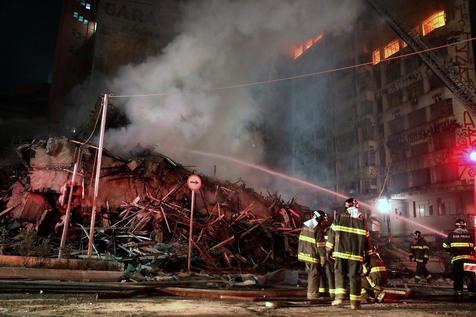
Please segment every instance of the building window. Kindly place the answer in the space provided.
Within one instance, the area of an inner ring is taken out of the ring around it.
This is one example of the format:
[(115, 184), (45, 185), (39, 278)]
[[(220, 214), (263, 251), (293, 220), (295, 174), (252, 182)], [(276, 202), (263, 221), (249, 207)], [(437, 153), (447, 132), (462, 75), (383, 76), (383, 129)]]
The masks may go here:
[(436, 120), (436, 119), (448, 117), (453, 115), (452, 99), (450, 98), (449, 98), (436, 103), (430, 106), (430, 112), (431, 120)]
[(451, 182), (459, 180), (459, 175), (458, 166), (451, 164), (447, 164), (443, 165), (439, 165), (434, 168), (434, 177), (435, 175), (434, 183), (442, 183)]
[(393, 175), (391, 179), (391, 186), (393, 190), (398, 191), (408, 188), (408, 173), (402, 173), (394, 175)]
[(388, 108), (396, 107), (402, 103), (402, 95), (403, 97), (402, 91), (397, 91), (393, 93), (387, 95)]
[(396, 134), (404, 130), (405, 130), (405, 123), (404, 118), (400, 117), (398, 117), (390, 121), (388, 121), (390, 133), (390, 135)]
[(444, 216), (446, 213), (445, 203), (443, 202), (441, 198), (437, 198), (437, 205), (438, 215), (440, 216)]
[(445, 11), (441, 11), (434, 14), (422, 22), (422, 29), (423, 35), (426, 35), (438, 28), (445, 26), (446, 23), (445, 18)]
[(78, 20), (81, 22), (83, 22), (83, 16), (79, 16)]
[(381, 60), (380, 50), (376, 49), (378, 50), (373, 51), (372, 57), (372, 61), (374, 65), (379, 63)]
[(425, 154), (429, 152), (429, 147), (427, 142), (423, 142), (423, 143), (416, 144), (411, 146), (411, 149), (412, 157), (419, 156)]
[(426, 121), (426, 108), (423, 108), (416, 111), (411, 112), (408, 116), (409, 126), (411, 128), (413, 128), (421, 125), (425, 123)]
[(91, 4), (90, 3), (86, 3), (85, 7), (87, 10), (91, 10)]
[(384, 47), (384, 58), (387, 58), (393, 55), (399, 51), (400, 49), (400, 47), (399, 40), (395, 40), (391, 42)]
[(76, 12), (73, 12), (73, 16), (74, 18), (78, 18), (79, 15), (78, 12), (74, 11)]
[(418, 205), (418, 217), (422, 217), (427, 216), (428, 212), (428, 211), (427, 207), (425, 203), (419, 202)]
[(86, 19), (85, 18), (83, 22), (86, 26), (87, 25), (89, 21)]
[(424, 88), (423, 81), (421, 80), (419, 81), (414, 83), (407, 87), (407, 91), (408, 97), (409, 100), (416, 104), (417, 100), (418, 102), (418, 97), (422, 95), (424, 92)]
[(412, 207), (413, 211), (413, 217), (416, 218), (416, 203), (417, 202), (413, 201), (413, 209)]
[(428, 185), (431, 183), (430, 170), (427, 168), (422, 169), (416, 170), (411, 172), (412, 176), (412, 186), (415, 187), (421, 186)]
[(438, 134), (434, 136), (433, 137), (434, 151), (438, 150), (450, 148), (454, 146), (456, 144), (455, 131), (445, 131), (443, 132)]

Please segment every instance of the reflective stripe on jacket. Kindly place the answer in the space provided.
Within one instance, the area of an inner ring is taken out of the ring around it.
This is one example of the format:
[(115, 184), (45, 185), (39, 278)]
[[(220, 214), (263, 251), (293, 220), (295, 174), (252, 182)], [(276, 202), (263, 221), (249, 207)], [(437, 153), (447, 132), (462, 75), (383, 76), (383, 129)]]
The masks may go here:
[(424, 262), (428, 261), (429, 257), (429, 246), (426, 240), (422, 237), (420, 237), (415, 241), (411, 244), (410, 251), (414, 257), (416, 262)]
[(333, 257), (346, 259), (361, 262), (363, 262), (369, 250), (369, 233), (366, 227), (365, 219), (361, 218), (353, 218), (346, 214), (342, 214), (337, 216), (328, 233), (328, 240), (326, 244), (327, 251), (332, 251)]
[(298, 260), (303, 262), (314, 263), (320, 264), (320, 256), (319, 248), (324, 248), (325, 246), (324, 234), (323, 229), (316, 223), (318, 222), (309, 221), (304, 224), (299, 237), (298, 252)]
[(387, 282), (388, 278), (388, 273), (385, 266), (384, 262), (381, 260), (380, 256), (376, 253), (371, 253), (369, 261), (363, 264), (363, 272), (370, 284), (374, 288), (379, 288), (385, 286)]
[(443, 247), (452, 254), (451, 263), (454, 263), (455, 261), (464, 260), (476, 261), (476, 259), (474, 255), (475, 251), (473, 236), (472, 232), (462, 228), (458, 228), (451, 232), (448, 236), (443, 243)]

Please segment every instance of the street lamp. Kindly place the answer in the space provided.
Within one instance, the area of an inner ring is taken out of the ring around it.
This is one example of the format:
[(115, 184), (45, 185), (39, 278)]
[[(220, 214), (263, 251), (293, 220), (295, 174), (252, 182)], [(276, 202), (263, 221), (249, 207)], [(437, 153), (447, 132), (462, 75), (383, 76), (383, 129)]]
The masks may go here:
[(383, 220), (386, 221), (387, 227), (387, 234), (389, 238), (391, 236), (390, 221), (390, 216), (389, 214), (391, 210), (391, 204), (388, 198), (379, 198), (376, 202), (375, 206), (378, 212), (382, 214), (383, 214)]
[[(376, 203), (376, 208), (380, 213), (385, 214), (389, 214), (391, 210), (391, 205), (388, 199), (386, 198), (379, 198)], [(475, 157), (476, 159), (476, 154)]]

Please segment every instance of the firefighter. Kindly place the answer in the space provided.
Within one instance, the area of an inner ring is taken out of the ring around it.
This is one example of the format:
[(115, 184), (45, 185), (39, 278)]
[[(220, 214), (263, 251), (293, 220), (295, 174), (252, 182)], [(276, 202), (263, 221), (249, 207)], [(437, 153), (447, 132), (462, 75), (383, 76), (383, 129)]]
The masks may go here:
[(380, 256), (375, 247), (373, 247), (370, 253), (368, 261), (363, 264), (362, 287), (362, 291), (361, 289), (362, 296), (365, 296), (372, 301), (382, 302), (384, 298), (385, 294), (383, 287), (386, 285), (388, 278), (388, 273), (384, 263)]
[(414, 240), (410, 248), (410, 254), (409, 258), (412, 262), (413, 259), (417, 264), (416, 268), (415, 281), (420, 282), (426, 281), (431, 278), (431, 275), (426, 268), (426, 265), (429, 259), (429, 246), (427, 242), (418, 230), (414, 232)]
[(345, 283), (346, 279), (349, 281), (350, 299), (350, 303), (351, 309), (359, 309), (361, 298), (361, 282), (362, 264), (366, 259), (368, 255), (370, 241), (365, 219), (360, 211), (358, 202), (353, 198), (349, 198), (345, 203), (346, 212), (337, 216), (333, 223), (329, 232), (329, 237), (326, 246), (328, 258), (335, 258), (335, 299), (332, 303), (333, 306), (341, 306), (346, 293), (346, 287)]
[(454, 297), (455, 301), (461, 301), (463, 296), (463, 289), (465, 279), (470, 295), (470, 301), (476, 301), (476, 288), (475, 273), (471, 272), (464, 272), (464, 263), (476, 263), (475, 252), (475, 247), (472, 233), (466, 229), (466, 222), (462, 219), (458, 219), (455, 224), (455, 230), (451, 232), (443, 243), (443, 248), (444, 248), (451, 253), (451, 263), (453, 267), (454, 287)]
[(322, 273), (321, 258), (325, 257), (325, 253), (320, 255), (318, 248), (325, 248), (324, 232), (322, 229), (321, 225), (327, 218), (325, 212), (319, 210), (313, 212), (313, 217), (309, 220), (305, 222), (299, 237), (298, 254), (298, 260), (304, 262), (306, 266), (306, 270), (308, 274), (308, 282), (307, 299), (317, 299), (319, 296), (320, 280)]
[[(335, 262), (333, 258), (331, 257), (327, 257), (326, 255), (325, 264), (324, 266), (323, 264), (323, 278), (321, 279), (322, 283), (326, 285), (325, 291), (327, 291), (332, 300), (333, 299), (335, 298), (335, 277), (334, 270)], [(330, 227), (329, 222), (327, 222), (324, 231), (324, 235), (326, 243), (327, 244)]]

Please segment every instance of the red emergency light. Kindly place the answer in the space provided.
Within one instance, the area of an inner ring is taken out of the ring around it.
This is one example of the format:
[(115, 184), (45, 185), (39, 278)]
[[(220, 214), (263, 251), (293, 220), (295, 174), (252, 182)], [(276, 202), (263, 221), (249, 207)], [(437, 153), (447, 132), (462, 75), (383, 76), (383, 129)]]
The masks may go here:
[(470, 160), (474, 162), (476, 162), (476, 150), (472, 150), (469, 155)]

